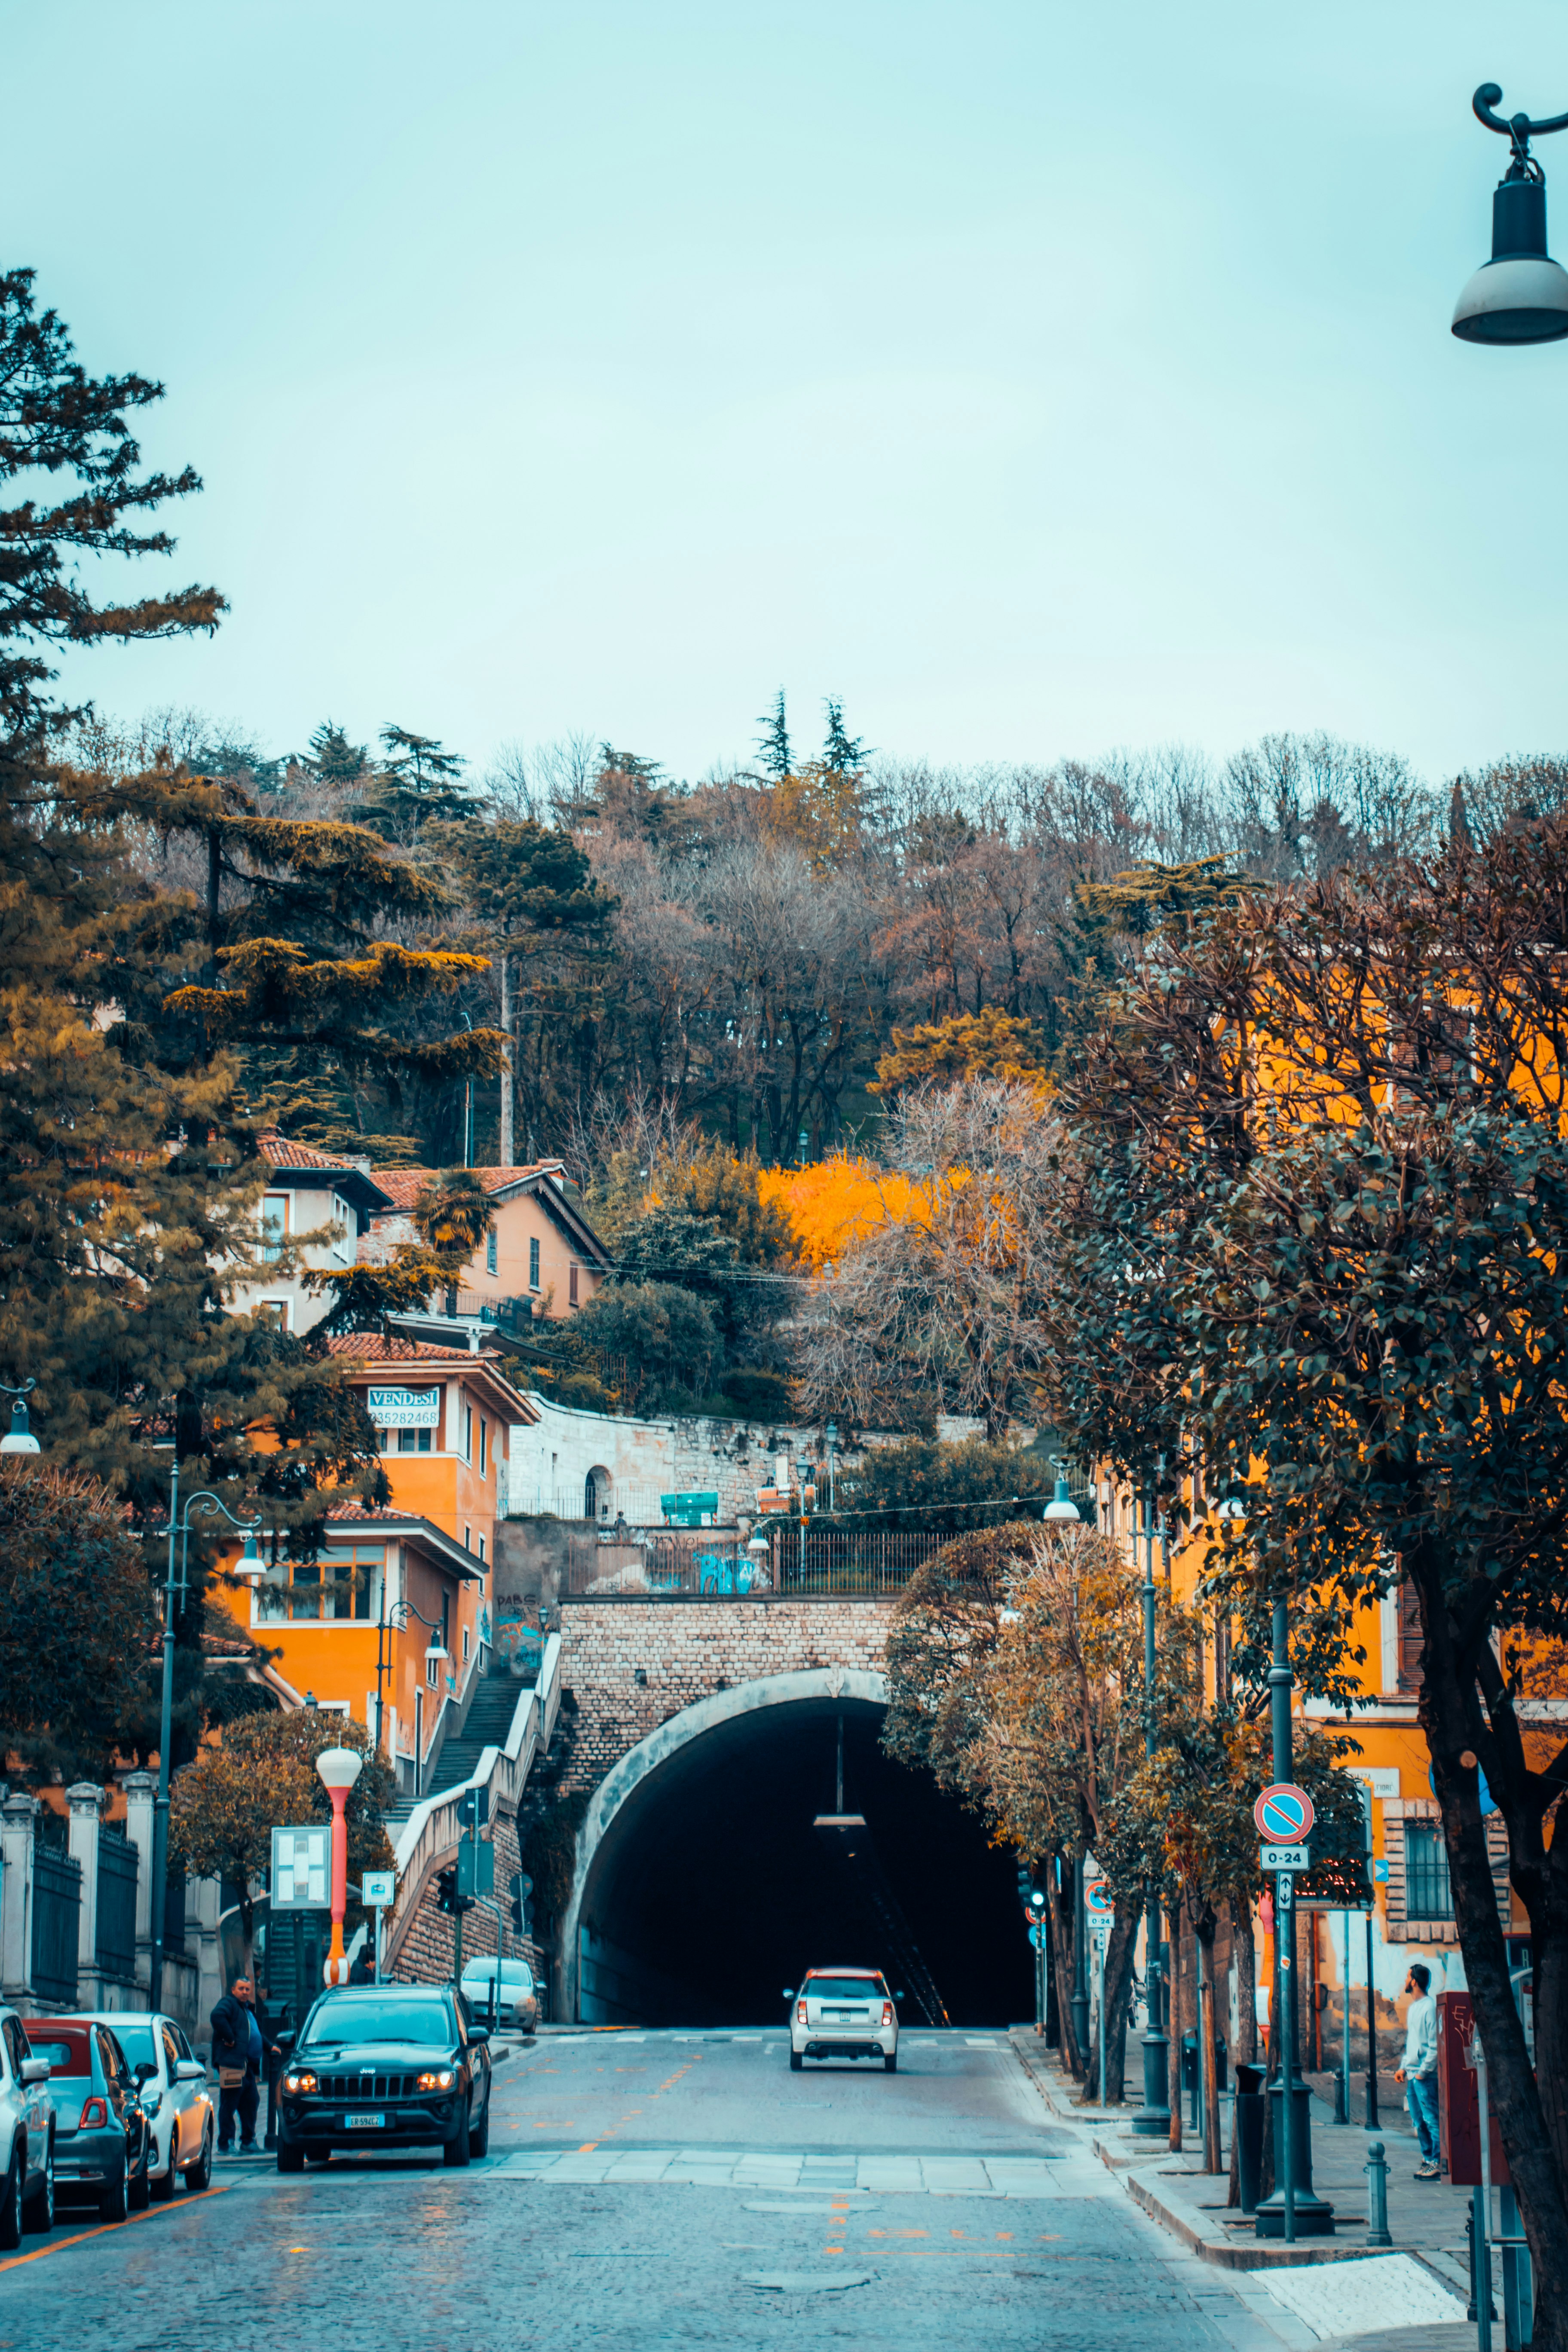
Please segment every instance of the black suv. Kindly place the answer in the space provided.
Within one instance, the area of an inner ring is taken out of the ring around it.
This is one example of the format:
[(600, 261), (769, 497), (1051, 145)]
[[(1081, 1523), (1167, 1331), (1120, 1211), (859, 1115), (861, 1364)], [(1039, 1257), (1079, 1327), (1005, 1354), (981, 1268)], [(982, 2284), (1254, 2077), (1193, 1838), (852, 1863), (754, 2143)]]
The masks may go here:
[(491, 2070), (486, 2030), (468, 2021), (465, 2005), (452, 1988), (402, 1984), (328, 1989), (313, 2004), (280, 2080), (277, 2155), (279, 2172), (299, 2172), (308, 2158), (324, 2163), (333, 2149), (441, 2145), (446, 2164), (461, 2167), (488, 2153)]

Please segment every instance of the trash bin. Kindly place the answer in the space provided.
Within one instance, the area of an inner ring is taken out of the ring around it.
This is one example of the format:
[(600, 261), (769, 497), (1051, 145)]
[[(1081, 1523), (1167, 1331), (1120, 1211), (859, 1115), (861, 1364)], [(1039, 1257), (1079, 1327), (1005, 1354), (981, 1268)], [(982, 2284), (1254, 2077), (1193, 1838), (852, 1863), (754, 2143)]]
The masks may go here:
[(1236, 2070), (1237, 2085), (1233, 2126), (1236, 2146), (1241, 2212), (1250, 2215), (1257, 2210), (1260, 2190), (1266, 2100), (1264, 2094), (1266, 2069), (1260, 2065), (1238, 2063)]

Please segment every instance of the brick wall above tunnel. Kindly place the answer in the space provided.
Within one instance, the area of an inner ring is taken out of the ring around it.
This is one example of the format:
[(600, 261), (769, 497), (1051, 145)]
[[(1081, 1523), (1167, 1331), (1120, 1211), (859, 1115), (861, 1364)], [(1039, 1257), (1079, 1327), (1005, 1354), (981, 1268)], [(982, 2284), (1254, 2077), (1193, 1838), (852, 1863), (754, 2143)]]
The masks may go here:
[(880, 1673), (893, 1603), (889, 1601), (825, 1597), (725, 1601), (694, 1599), (567, 1598), (560, 1610), (563, 1686), (575, 1705), (575, 1735), (564, 1786), (594, 1789), (624, 1755), (675, 1715), (720, 1692), (771, 1676), (807, 1670)]

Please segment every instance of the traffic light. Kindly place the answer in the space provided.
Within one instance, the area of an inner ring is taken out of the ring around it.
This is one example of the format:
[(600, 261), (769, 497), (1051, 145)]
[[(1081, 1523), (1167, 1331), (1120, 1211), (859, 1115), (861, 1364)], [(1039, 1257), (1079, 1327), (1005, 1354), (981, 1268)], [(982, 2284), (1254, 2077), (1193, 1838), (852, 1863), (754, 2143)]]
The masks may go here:
[(464, 1828), (483, 1828), (489, 1822), (489, 1790), (483, 1788), (468, 1788), (461, 1792), (459, 1800), (459, 1822)]
[(1046, 1892), (1035, 1885), (1035, 1874), (1031, 1868), (1020, 1865), (1017, 1872), (1017, 1880), (1020, 1903), (1031, 1926), (1038, 1924), (1044, 1917), (1047, 1906)]
[(513, 1932), (520, 1937), (529, 1933), (528, 1905), (533, 1883), (531, 1877), (522, 1874), (514, 1874), (509, 1882), (510, 1913), (510, 1922)]
[(440, 1870), (437, 1874), (437, 1902), (438, 1910), (446, 1914), (456, 1914), (458, 1907), (456, 1867)]

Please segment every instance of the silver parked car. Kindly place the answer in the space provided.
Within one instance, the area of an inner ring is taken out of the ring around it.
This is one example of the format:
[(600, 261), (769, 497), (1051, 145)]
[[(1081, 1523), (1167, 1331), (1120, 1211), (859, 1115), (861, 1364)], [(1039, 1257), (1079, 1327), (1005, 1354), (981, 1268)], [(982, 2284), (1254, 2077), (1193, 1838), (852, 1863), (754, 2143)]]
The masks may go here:
[(49, 2070), (47, 2061), (33, 2053), (20, 2015), (9, 2006), (0, 2009), (0, 2250), (14, 2251), (26, 2229), (47, 2233), (54, 2224), (54, 2109), (47, 2087)]
[(117, 2037), (139, 2086), (140, 2102), (152, 2135), (148, 2175), (152, 2199), (166, 2201), (173, 2197), (178, 2174), (191, 2191), (205, 2190), (211, 2180), (216, 2134), (216, 2103), (208, 2086), (206, 2067), (192, 2052), (182, 2028), (167, 2015), (115, 2011), (95, 2013), (94, 2021), (109, 2026)]
[(802, 2071), (805, 2059), (880, 2057), (886, 2073), (897, 2072), (898, 2026), (895, 2000), (880, 1974), (869, 1969), (840, 1967), (809, 1971), (796, 1991), (785, 1990), (784, 1998), (792, 2003), (790, 2063), (793, 2071)]
[(521, 1959), (479, 1956), (465, 1965), (459, 1988), (476, 2023), (489, 2024), (493, 1993), (497, 2024), (510, 2024), (528, 2035), (535, 2032), (539, 2020), (539, 2003), (530, 1965)]

